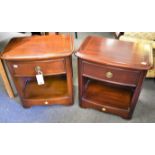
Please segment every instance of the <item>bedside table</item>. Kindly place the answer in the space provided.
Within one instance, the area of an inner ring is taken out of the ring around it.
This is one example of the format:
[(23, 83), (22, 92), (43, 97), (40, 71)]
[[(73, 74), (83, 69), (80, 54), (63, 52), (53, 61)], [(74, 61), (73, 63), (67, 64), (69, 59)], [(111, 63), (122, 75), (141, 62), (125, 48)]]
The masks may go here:
[(23, 106), (27, 108), (36, 105), (43, 105), (58, 104), (69, 105), (73, 104), (73, 91), (72, 68), (72, 57), (71, 57), (73, 50), (73, 40), (71, 36), (67, 35), (68, 36), (60, 35), (51, 35), (49, 36), (38, 36), (19, 38), (12, 39), (7, 46), (3, 52), (2, 59), (6, 61), (8, 67), (16, 87), (18, 93), (23, 104)]
[(105, 112), (107, 112), (118, 115), (124, 118), (129, 119), (131, 118), (139, 96), (143, 81), (147, 72), (147, 70), (151, 68), (152, 64), (152, 51), (150, 46), (146, 45), (130, 43), (116, 40), (97, 37), (88, 36), (76, 54), (78, 58), (79, 85), (79, 96), (80, 106), (84, 108), (93, 108)]

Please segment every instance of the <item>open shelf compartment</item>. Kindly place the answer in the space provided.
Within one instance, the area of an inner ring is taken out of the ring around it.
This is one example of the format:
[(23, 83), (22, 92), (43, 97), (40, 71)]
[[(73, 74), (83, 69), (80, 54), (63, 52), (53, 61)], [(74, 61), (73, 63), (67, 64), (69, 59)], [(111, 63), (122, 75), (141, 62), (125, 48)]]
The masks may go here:
[(92, 103), (95, 103), (99, 105), (112, 106), (117, 108), (128, 109), (129, 105), (130, 105), (133, 94), (134, 88), (132, 87), (121, 86), (107, 83), (105, 82), (99, 81), (89, 78), (84, 77), (85, 88), (83, 96), (83, 98)]
[(67, 81), (66, 75), (65, 74), (63, 75), (45, 76), (44, 78), (45, 84), (41, 85), (38, 85), (37, 82), (36, 77), (29, 77), (21, 78), (21, 86), (23, 94), (23, 98), (26, 99), (46, 99), (57, 98), (64, 97), (68, 96)]

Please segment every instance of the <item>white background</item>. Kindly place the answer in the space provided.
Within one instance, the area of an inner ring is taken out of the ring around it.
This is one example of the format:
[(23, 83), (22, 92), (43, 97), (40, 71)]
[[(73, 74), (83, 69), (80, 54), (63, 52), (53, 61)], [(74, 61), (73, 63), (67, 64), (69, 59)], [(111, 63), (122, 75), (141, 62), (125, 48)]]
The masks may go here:
[[(154, 13), (155, 7), (153, 0), (142, 1), (138, 0), (106, 0), (108, 1), (100, 0), (80, 0), (76, 1), (72, 0), (58, 0), (54, 1), (50, 0), (41, 0), (43, 1), (36, 0), (32, 1), (14, 0), (6, 0), (0, 3), (0, 31), (3, 32), (75, 32), (115, 32), (124, 31), (135, 32), (133, 31), (142, 32), (148, 31), (151, 32), (155, 31)], [(155, 138), (155, 124), (120, 124), (116, 123), (112, 124), (86, 124), (0, 124), (0, 155), (28, 155), (32, 154), (37, 155), (57, 155), (61, 154), (68, 155), (109, 155), (107, 154), (122, 155), (135, 154), (140, 155), (146, 154), (150, 155), (155, 154), (154, 148), (155, 144), (154, 142)]]

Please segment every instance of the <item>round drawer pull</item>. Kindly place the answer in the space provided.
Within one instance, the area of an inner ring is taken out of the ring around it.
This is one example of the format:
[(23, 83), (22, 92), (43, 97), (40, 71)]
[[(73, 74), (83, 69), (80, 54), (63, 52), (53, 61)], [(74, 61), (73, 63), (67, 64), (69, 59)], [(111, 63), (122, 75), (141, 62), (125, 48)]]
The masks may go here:
[(36, 66), (35, 69), (35, 70), (37, 73), (38, 74), (42, 74), (41, 67), (40, 66)]
[(113, 73), (111, 72), (107, 72), (106, 75), (107, 78), (112, 78), (113, 77)]
[(106, 111), (106, 108), (102, 108), (102, 111)]
[(43, 102), (47, 105), (48, 105), (48, 101)]
[(13, 67), (14, 68), (18, 68), (18, 65), (14, 64)]

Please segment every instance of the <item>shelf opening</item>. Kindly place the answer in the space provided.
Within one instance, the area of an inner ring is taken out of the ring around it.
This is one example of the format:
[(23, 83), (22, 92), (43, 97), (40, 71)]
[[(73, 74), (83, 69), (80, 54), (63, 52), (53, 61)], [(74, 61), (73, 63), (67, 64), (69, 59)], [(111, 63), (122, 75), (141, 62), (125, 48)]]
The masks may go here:
[(134, 90), (134, 88), (133, 87), (123, 86), (112, 84), (111, 84), (104, 82), (96, 80), (90, 78), (84, 77), (84, 87), (85, 89), (83, 94), (83, 98), (87, 100), (88, 101), (101, 105), (113, 106), (119, 108), (128, 109), (129, 105), (130, 105)]
[(38, 85), (36, 78), (37, 77), (28, 77), (20, 78), (20, 80), (18, 80), (20, 84), (20, 88), (22, 91), (24, 100), (25, 99), (46, 99), (62, 97), (68, 96), (67, 79), (66, 75), (65, 74), (63, 75), (45, 76), (44, 78), (45, 84), (43, 85)]

